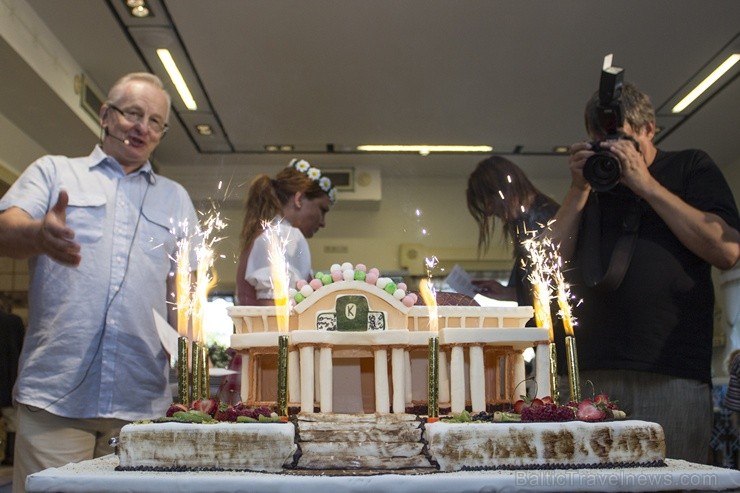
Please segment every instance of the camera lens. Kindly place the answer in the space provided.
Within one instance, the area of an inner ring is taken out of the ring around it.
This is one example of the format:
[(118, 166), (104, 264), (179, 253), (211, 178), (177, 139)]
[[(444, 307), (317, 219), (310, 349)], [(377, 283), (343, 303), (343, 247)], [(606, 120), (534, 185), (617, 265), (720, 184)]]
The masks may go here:
[(601, 151), (589, 157), (586, 161), (583, 171), (584, 176), (594, 190), (598, 192), (608, 191), (618, 184), (621, 174), (621, 166), (617, 157), (613, 154), (607, 151)]

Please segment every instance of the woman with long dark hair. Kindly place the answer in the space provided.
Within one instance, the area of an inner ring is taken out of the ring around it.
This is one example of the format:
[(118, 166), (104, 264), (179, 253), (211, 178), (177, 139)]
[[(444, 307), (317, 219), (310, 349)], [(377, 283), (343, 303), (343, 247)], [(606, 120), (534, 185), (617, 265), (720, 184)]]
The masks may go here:
[(521, 242), (531, 238), (544, 228), (557, 211), (559, 207), (558, 203), (537, 189), (519, 167), (507, 159), (499, 156), (492, 156), (480, 162), (469, 178), (466, 192), (468, 209), (478, 225), (479, 230), (478, 245), (479, 257), (487, 252), (496, 227), (497, 219), (501, 226), (504, 240), (513, 243), (514, 263), (508, 285), (504, 286), (496, 280), (477, 280), (473, 282), (485, 296), (502, 300), (516, 301), (521, 305), (532, 305), (531, 286), (528, 279), (530, 270), (525, 249)]

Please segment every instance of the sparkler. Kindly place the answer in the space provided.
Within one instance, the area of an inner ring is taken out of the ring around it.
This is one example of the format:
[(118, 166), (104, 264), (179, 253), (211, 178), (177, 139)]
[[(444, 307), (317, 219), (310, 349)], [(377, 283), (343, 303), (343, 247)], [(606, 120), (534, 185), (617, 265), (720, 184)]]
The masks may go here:
[[(176, 291), (177, 327), (180, 338), (178, 342), (178, 399), (183, 402), (210, 397), (208, 358), (203, 329), (204, 317), (208, 291), (216, 284), (216, 277), (212, 270), (214, 257), (213, 245), (222, 239), (214, 235), (215, 231), (223, 229), (225, 225), (216, 211), (210, 214), (206, 219), (201, 221), (201, 229), (192, 236), (188, 236), (188, 226), (186, 222), (182, 227), (185, 236), (178, 241), (178, 250), (176, 262)], [(191, 289), (192, 275), (190, 264), (193, 243), (197, 244), (195, 251), (197, 262), (194, 289)], [(188, 375), (187, 366), (188, 355), (187, 340), (191, 340), (191, 364), (192, 376)]]
[(567, 284), (564, 279), (562, 272), (562, 260), (558, 254), (556, 264), (554, 265), (553, 276), (556, 282), (557, 290), (557, 297), (559, 309), (558, 314), (563, 322), (565, 337), (569, 387), (571, 400), (580, 401), (581, 397), (579, 371), (576, 344), (573, 327), (575, 323), (575, 319), (572, 315), (570, 303), (571, 295)]
[(436, 300), (436, 293), (434, 287), (431, 283), (431, 271), (436, 265), (438, 261), (435, 257), (425, 259), (428, 275), (428, 279), (422, 279), (420, 283), (420, 293), (429, 311), (429, 323), (431, 335), (429, 339), (428, 354), (428, 410), (429, 422), (433, 422), (437, 420), (439, 416), (439, 407), (438, 403), (439, 387), (439, 349), (438, 326), (438, 312)]
[[(536, 351), (537, 357), (537, 373), (549, 371), (549, 394), (555, 402), (559, 401), (557, 362), (557, 353), (554, 338), (554, 332), (550, 308), (551, 293), (552, 291), (550, 282), (552, 275), (555, 256), (551, 241), (546, 237), (540, 239), (533, 237), (522, 242), (528, 253), (531, 266), (529, 277), (532, 288), (536, 325), (541, 328), (547, 328), (549, 339), (547, 347), (543, 344), (538, 344)], [(545, 389), (541, 389), (546, 393)]]
[(268, 257), (271, 267), (271, 279), (273, 291), (273, 298), (277, 312), (278, 336), (278, 366), (277, 407), (279, 416), (288, 416), (288, 339), (290, 306), (289, 301), (289, 273), (286, 258), (287, 245), (288, 239), (281, 234), (281, 224), (279, 220), (262, 223), (268, 240)]
[[(197, 264), (195, 286), (192, 296), (191, 308), (194, 346), (195, 341), (199, 341), (199, 351), (197, 355), (199, 370), (198, 374), (199, 380), (197, 397), (203, 399), (210, 397), (210, 375), (208, 349), (203, 328), (205, 316), (205, 307), (208, 301), (208, 292), (216, 285), (217, 277), (213, 268), (214, 258), (213, 245), (222, 239), (214, 235), (215, 232), (224, 228), (226, 224), (221, 220), (219, 212), (214, 212), (201, 221), (200, 243), (196, 249)], [(196, 375), (192, 379), (195, 386)], [(194, 347), (194, 359), (196, 351)]]
[[(192, 332), (189, 323), (190, 299), (190, 238), (186, 236), (178, 240), (178, 249), (176, 263), (176, 304), (177, 316), (178, 344), (178, 359), (177, 363), (178, 379), (178, 399), (180, 403), (188, 405), (191, 401), (190, 380), (188, 356), (188, 341), (192, 339)], [(183, 228), (187, 234), (187, 223)]]
[[(178, 249), (176, 263), (176, 298), (177, 320), (177, 327), (178, 333), (182, 336), (186, 336), (192, 340), (192, 333), (189, 324), (190, 298), (191, 284), (190, 280), (191, 276), (190, 261), (190, 238), (184, 237), (178, 241)], [(184, 228), (187, 234), (187, 224)]]

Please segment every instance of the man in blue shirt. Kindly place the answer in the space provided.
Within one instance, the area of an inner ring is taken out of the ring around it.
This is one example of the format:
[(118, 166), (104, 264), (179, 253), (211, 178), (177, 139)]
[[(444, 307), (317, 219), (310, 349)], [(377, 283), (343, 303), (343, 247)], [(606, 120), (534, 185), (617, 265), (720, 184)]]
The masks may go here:
[(0, 255), (29, 259), (30, 278), (28, 327), (14, 393), (19, 419), (16, 441), (14, 491), (23, 491), (26, 474), (111, 453), (107, 441), (128, 421), (155, 417), (164, 413), (172, 398), (168, 388), (169, 359), (156, 332), (153, 311), (168, 317), (167, 295), (175, 290), (172, 283), (178, 239), (197, 229), (197, 215), (184, 187), (153, 172), (149, 158), (166, 131), (171, 99), (156, 76), (142, 72), (125, 76), (114, 85), (100, 111), (102, 129), (101, 142), (88, 157), (44, 156), (29, 166), (0, 201)]

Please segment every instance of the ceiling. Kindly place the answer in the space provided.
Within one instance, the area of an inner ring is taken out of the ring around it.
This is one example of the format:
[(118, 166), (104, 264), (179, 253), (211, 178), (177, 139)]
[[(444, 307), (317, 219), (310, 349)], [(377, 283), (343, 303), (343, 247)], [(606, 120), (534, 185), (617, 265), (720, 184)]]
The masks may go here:
[[(666, 104), (723, 49), (738, 44), (740, 4), (737, 0), (629, 0), (621, 1), (587, 0), (549, 1), (449, 0), (148, 0), (156, 17), (142, 21), (126, 15), (122, 0), (64, 0), (26, 0), (97, 87), (106, 90), (123, 72), (161, 69), (152, 55), (154, 47), (166, 43), (181, 60), (200, 109), (189, 113), (172, 91), (176, 111), (171, 130), (155, 154), (156, 162), (168, 174), (181, 180), (196, 199), (207, 195), (219, 174), (242, 178), (300, 155), (319, 166), (377, 167), (385, 177), (412, 175), (444, 176), (468, 173), (483, 156), (359, 154), (352, 150), (357, 144), (489, 144), (521, 165), (534, 181), (568, 178), (564, 158), (552, 154), (552, 148), (584, 139), (582, 111), (586, 98), (597, 88), (603, 56), (614, 53), (614, 64), (625, 68), (625, 77), (650, 95), (657, 110)], [(54, 153), (88, 152), (96, 137), (80, 125), (66, 125), (64, 131), (52, 127), (56, 114), (61, 120), (62, 106), (6, 44), (0, 45), (0, 66), (14, 68), (0, 76), (0, 111)], [(737, 69), (721, 90), (686, 117), (659, 117), (661, 148), (701, 147), (724, 167), (740, 158), (740, 80)], [(216, 135), (200, 138), (192, 129), (199, 122), (212, 123)], [(294, 145), (293, 153), (267, 153), (264, 147), (271, 144)]]

